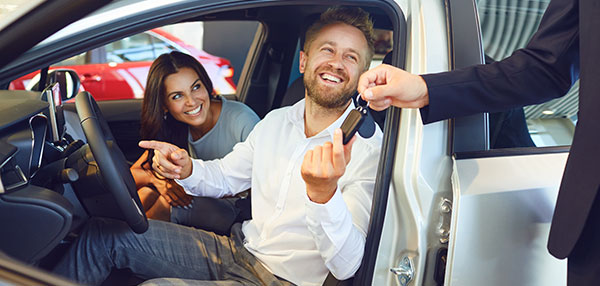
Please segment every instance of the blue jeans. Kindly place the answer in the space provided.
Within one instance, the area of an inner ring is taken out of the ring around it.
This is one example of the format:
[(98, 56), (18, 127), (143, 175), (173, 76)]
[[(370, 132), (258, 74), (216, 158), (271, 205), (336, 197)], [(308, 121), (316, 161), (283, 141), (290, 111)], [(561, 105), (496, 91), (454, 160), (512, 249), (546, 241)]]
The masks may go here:
[(90, 220), (81, 235), (71, 247), (60, 263), (55, 267), (54, 272), (87, 285), (98, 285), (104, 281), (113, 268), (123, 269), (128, 268), (136, 275), (143, 279), (166, 277), (179, 279), (164, 279), (149, 281), (149, 285), (177, 285), (291, 285), (288, 281), (279, 279), (265, 268), (243, 245), (243, 235), (239, 222), (232, 227), (231, 237), (221, 236), (201, 230), (161, 221), (149, 220), (149, 230), (142, 234), (136, 234), (122, 221), (95, 218)]

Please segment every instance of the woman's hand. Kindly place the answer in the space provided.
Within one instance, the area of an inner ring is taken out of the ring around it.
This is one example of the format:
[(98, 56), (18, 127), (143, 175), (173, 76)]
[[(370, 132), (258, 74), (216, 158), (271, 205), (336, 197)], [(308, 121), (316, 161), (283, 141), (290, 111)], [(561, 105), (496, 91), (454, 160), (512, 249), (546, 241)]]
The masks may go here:
[(171, 206), (176, 207), (181, 207), (186, 208), (191, 207), (193, 197), (185, 193), (184, 189), (179, 185), (171, 179), (161, 178), (153, 175), (152, 184), (160, 194)]

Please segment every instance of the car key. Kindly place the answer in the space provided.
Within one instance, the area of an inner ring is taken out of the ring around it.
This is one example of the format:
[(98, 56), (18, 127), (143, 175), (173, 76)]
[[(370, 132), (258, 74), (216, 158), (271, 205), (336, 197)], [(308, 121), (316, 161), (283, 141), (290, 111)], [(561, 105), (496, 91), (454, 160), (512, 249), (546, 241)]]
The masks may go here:
[[(360, 105), (361, 100), (357, 100), (358, 103), (356, 108), (350, 111), (350, 112), (342, 124), (341, 128), (343, 135), (343, 144), (346, 145), (359, 129), (364, 120), (367, 115), (367, 111), (368, 101), (365, 107)], [(357, 98), (360, 99), (360, 93)]]

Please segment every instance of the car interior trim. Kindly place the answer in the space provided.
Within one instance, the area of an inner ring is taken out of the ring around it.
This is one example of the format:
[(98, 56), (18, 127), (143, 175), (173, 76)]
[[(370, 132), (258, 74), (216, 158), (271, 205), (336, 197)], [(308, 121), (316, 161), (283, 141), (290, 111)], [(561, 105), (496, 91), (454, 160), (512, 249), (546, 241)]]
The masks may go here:
[[(455, 1), (447, 0), (448, 38), (450, 42), (450, 70), (458, 69), (476, 64), (480, 64), (484, 63), (484, 54), (481, 37), (481, 33), (478, 18), (476, 4), (474, 0), (470, 1)], [(481, 150), (485, 150), (489, 149), (489, 118), (487, 113), (480, 113), (472, 115), (451, 119), (449, 120), (450, 128), (449, 136), (451, 136), (451, 153)]]
[(465, 152), (458, 152), (454, 154), (455, 158), (458, 160), (464, 159), (485, 158), (494, 157), (517, 156), (538, 155), (543, 154), (562, 153), (566, 153), (570, 151), (570, 146), (569, 145), (565, 146), (560, 146), (538, 147), (524, 147), (516, 148), (494, 149), (477, 151)]
[[(0, 132), (14, 125), (29, 119), (30, 117), (40, 113), (48, 108), (48, 103), (38, 100), (40, 92), (24, 91), (0, 90), (0, 101), (6, 104), (0, 107)], [(10, 105), (5, 103), (10, 102)]]
[(41, 167), (44, 149), (46, 134), (47, 136), (47, 128), (48, 124), (46, 116), (42, 114), (38, 114), (30, 118), (29, 125), (31, 130), (32, 142), (32, 152), (30, 158), (30, 165), (29, 163), (31, 177), (33, 176), (37, 170)]
[[(389, 193), (395, 159), (395, 151), (398, 138), (401, 109), (394, 107), (387, 111), (384, 127), (382, 146), (373, 197), (370, 220), (363, 258), (359, 269), (354, 279), (354, 285), (371, 285), (373, 280), (375, 268), (387, 207)], [(406, 64), (405, 48), (399, 48), (407, 46), (407, 27), (404, 13), (396, 3), (385, 1), (378, 7), (387, 13), (389, 17), (392, 21), (392, 25), (394, 29), (392, 65), (397, 67), (404, 68)]]
[(7, 165), (8, 169), (7, 171), (3, 166), (2, 168), (3, 172), (1, 173), (9, 172), (13, 172), (16, 176), (17, 181), (14, 182), (8, 185), (4, 185), (4, 190), (7, 191), (11, 191), (27, 184), (28, 184), (28, 180), (24, 173), (20, 167), (19, 165), (13, 165), (15, 166), (11, 168)]
[(0, 43), (0, 52), (3, 56), (0, 59), (0, 66), (4, 66), (8, 63), (24, 50), (28, 50), (38, 43), (38, 39), (46, 37), (23, 37), (26, 31), (36, 30), (40, 35), (49, 36), (75, 20), (111, 2), (107, 0), (91, 0), (71, 1), (63, 0), (61, 1), (46, 1), (42, 4), (28, 12), (27, 14), (11, 24), (0, 32), (0, 35), (3, 40)]

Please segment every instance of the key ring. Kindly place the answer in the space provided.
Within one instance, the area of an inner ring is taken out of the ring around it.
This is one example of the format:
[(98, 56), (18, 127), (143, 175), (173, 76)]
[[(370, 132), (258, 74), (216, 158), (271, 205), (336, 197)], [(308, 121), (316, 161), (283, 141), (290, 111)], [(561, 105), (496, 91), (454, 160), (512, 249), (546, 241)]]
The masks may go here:
[[(357, 96), (356, 101), (357, 105), (362, 107), (364, 108), (368, 108), (370, 103), (368, 103), (370, 102), (365, 100), (361, 98), (362, 93), (359, 93)], [(361, 104), (361, 100), (362, 102), (366, 102), (366, 104)]]

